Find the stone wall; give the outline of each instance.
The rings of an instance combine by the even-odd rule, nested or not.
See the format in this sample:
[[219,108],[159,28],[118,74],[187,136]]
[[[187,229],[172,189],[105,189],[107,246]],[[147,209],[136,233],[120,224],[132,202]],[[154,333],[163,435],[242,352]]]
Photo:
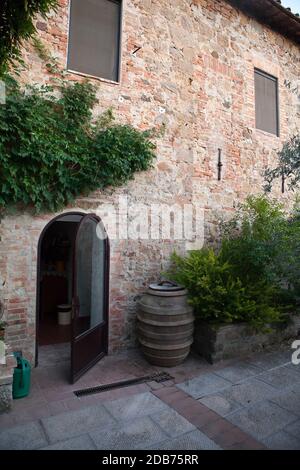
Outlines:
[[5,364],[3,364],[1,360],[0,367],[0,413],[7,410],[11,408],[13,399],[12,392],[12,388],[14,367],[16,367],[16,360],[13,356],[10,348],[7,348],[5,355]]
[[[193,350],[211,363],[232,358],[236,359],[250,355],[256,352],[267,350],[273,347],[278,348],[282,342],[291,342],[300,336],[300,315],[291,315],[286,321],[277,325],[273,325],[271,331],[265,332],[259,332],[245,323],[241,323],[215,326],[205,323],[200,323],[196,324]],[[293,351],[291,348],[291,356]]]
[[[99,80],[92,80],[98,87],[99,104],[97,114],[112,106],[119,122],[128,122],[141,129],[166,124],[166,134],[158,140],[157,160],[153,169],[139,175],[126,186],[115,191],[97,191],[87,197],[79,198],[71,209],[87,212],[96,211],[101,217],[105,203],[117,203],[119,195],[127,195],[130,206],[141,203],[149,207],[153,203],[182,206],[188,203],[198,203],[204,209],[205,237],[208,241],[216,241],[218,234],[217,221],[231,215],[238,201],[243,200],[247,194],[261,192],[261,172],[266,163],[271,163],[275,153],[286,139],[299,129],[300,55],[298,46],[222,1],[204,0],[125,0],[124,5],[121,83],[114,84]],[[33,215],[29,213],[15,213],[4,218],[0,225],[1,245],[1,279],[5,284],[3,290],[8,325],[7,338],[14,349],[22,348],[29,359],[34,357],[37,245],[42,229],[56,214]],[[111,240],[110,335],[109,347],[111,352],[132,346],[135,340],[135,327],[136,297],[149,281],[157,279],[159,272],[167,266],[170,254],[176,246],[179,251],[186,249],[183,242],[173,242],[170,237],[162,241],[152,240]],[[254,66],[278,77],[280,102],[280,138],[255,129]],[[60,0],[59,11],[46,22],[39,17],[37,24],[40,40],[56,58],[62,69],[66,64],[68,17],[68,0]],[[20,76],[24,83],[50,83],[54,78],[47,73],[46,66],[30,44],[24,50],[24,58],[29,68]],[[222,180],[217,182],[218,149],[222,150],[223,167]],[[290,195],[287,191],[283,196],[278,183],[273,192],[283,201],[289,203]],[[83,80],[79,75],[69,73],[65,76],[71,80]]]

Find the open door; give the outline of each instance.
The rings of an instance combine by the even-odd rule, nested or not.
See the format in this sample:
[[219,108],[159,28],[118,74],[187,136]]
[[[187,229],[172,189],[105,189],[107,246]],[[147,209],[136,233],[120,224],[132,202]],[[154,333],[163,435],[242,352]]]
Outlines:
[[93,214],[89,214],[82,219],[79,225],[76,237],[74,255],[73,299],[72,306],[72,329],[71,352],[71,382],[73,383],[107,353],[108,337],[108,291],[109,269],[109,242],[104,229],[99,218]]

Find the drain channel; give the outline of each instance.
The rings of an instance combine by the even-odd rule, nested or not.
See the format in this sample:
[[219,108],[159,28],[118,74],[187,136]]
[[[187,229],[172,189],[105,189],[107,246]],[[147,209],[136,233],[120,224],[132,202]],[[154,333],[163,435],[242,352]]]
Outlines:
[[125,380],[108,384],[77,390],[73,392],[77,397],[80,397],[88,395],[95,394],[114,389],[119,388],[128,387],[128,386],[147,382],[151,381],[155,381],[158,383],[162,382],[167,381],[173,378],[169,373],[165,372],[160,372],[154,374],[137,378]]

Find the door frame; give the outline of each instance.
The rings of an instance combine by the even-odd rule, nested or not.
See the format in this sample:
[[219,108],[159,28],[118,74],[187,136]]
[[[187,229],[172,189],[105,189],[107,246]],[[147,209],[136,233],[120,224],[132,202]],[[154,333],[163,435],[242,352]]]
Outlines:
[[[41,232],[39,238],[37,248],[37,263],[36,290],[36,311],[35,313],[36,325],[35,329],[36,333],[35,342],[35,367],[39,366],[38,365],[39,337],[39,330],[40,322],[39,318],[40,314],[41,294],[40,290],[41,268],[41,252],[42,244],[45,234],[52,224],[56,222],[60,219],[65,216],[75,215],[83,217],[90,214],[97,218],[99,222],[101,221],[100,217],[95,214],[91,213],[87,213],[78,211],[69,211],[58,215],[51,219],[45,226]],[[105,308],[104,312],[107,324],[105,342],[105,349],[106,355],[108,351],[109,323],[109,279],[110,257],[110,248],[109,239],[107,236],[106,241],[106,255],[105,259],[106,267],[104,279],[105,297]]]

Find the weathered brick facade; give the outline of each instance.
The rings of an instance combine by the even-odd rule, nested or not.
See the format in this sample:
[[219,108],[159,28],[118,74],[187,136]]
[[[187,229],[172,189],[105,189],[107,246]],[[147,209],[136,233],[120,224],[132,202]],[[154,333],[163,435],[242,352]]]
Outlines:
[[[272,162],[275,152],[289,136],[293,135],[300,128],[300,53],[299,46],[237,10],[224,1],[205,0],[126,0],[124,4],[121,84],[113,84],[98,80],[92,80],[98,86],[99,112],[112,106],[119,121],[128,122],[142,129],[166,123],[166,134],[158,140],[157,160],[153,169],[138,176],[126,186],[115,191],[96,192],[78,200],[74,209],[84,212],[92,212],[105,203],[117,202],[119,195],[126,194],[131,203],[161,203],[182,205],[196,200],[205,210],[205,236],[209,241],[217,238],[217,219],[232,213],[237,202],[250,193],[260,192],[262,187],[261,171],[267,162]],[[8,340],[14,350],[23,349],[30,358],[34,357],[37,245],[42,229],[56,214],[37,216],[23,213],[6,216],[1,222],[1,279],[5,283],[0,294],[5,302]],[[128,347],[134,343],[135,298],[149,281],[157,278],[160,272],[167,264],[175,243],[171,241],[124,240],[111,242],[110,307],[110,352]],[[280,106],[280,138],[255,129],[254,66],[278,77]],[[59,11],[51,16],[47,23],[40,19],[37,23],[40,39],[56,58],[63,69],[66,63],[68,23],[68,0],[61,0]],[[24,82],[48,83],[51,78],[43,62],[29,45],[23,53],[29,69],[21,76]],[[222,150],[223,168],[222,181],[217,180],[218,149]],[[279,183],[274,189],[274,194],[284,201],[289,199],[289,192],[282,195]],[[77,74],[67,74],[69,80],[82,80]]]

